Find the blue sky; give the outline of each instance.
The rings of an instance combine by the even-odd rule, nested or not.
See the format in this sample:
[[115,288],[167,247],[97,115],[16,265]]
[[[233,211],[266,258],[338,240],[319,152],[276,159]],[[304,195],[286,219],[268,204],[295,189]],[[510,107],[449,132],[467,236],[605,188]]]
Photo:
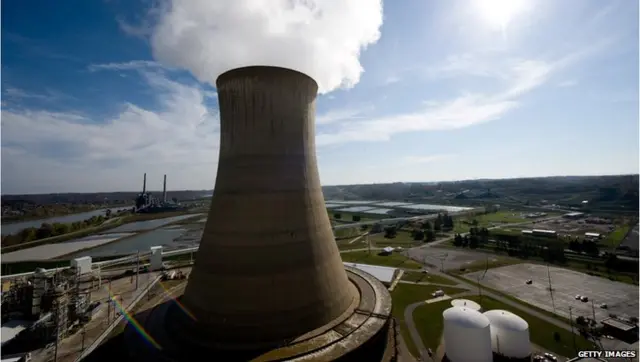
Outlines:
[[104,1],[69,0],[61,2],[24,0],[2,2],[2,194],[139,190],[143,171],[147,173],[151,189],[161,189],[163,173],[168,175],[170,189],[212,189],[214,184],[219,144],[217,98],[214,79],[221,71],[250,64],[280,65],[303,71],[315,78],[322,89],[317,102],[317,148],[321,178],[324,185],[542,176],[638,173],[638,2],[623,0],[409,0],[380,2],[373,0],[295,2],[316,4],[312,9],[283,0],[233,1],[218,0]]

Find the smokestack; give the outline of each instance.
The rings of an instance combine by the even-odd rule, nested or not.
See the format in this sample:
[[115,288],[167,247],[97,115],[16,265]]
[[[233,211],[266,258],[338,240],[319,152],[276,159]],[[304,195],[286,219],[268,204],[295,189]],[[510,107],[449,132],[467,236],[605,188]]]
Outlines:
[[168,317],[177,337],[197,340],[200,345],[212,343],[229,348],[247,349],[277,345],[329,324],[345,313],[357,299],[358,291],[348,278],[336,245],[324,201],[317,166],[315,151],[315,102],[318,86],[309,76],[292,70],[277,67],[256,66],[236,69],[224,73],[216,80],[221,120],[221,141],[217,176],[209,214],[195,263],[181,301],[198,322],[193,324],[187,319],[178,317],[180,310],[173,308]]
[[146,192],[146,173],[144,173],[143,182],[143,187],[142,194],[145,194]]
[[164,177],[163,186],[163,202],[166,202],[166,187],[167,177],[165,173]]

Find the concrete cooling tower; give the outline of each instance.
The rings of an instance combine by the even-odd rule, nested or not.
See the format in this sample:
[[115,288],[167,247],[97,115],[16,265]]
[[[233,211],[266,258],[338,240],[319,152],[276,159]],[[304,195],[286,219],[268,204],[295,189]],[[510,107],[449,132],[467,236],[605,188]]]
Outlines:
[[[315,102],[318,88],[316,82],[307,75],[288,69],[263,66],[256,66],[230,70],[217,79],[221,126],[220,153],[215,187],[210,209],[197,256],[183,295],[175,302],[162,303],[151,312],[138,317],[140,324],[161,349],[143,341],[129,343],[129,354],[132,359],[157,361],[200,360],[204,354],[220,361],[276,361],[292,360],[383,361],[395,358],[395,340],[391,328],[391,298],[385,287],[371,275],[353,268],[344,267],[333,235],[322,192],[315,153]],[[130,340],[140,340],[133,327],[124,332]]]
[[508,311],[502,310],[492,310],[484,313],[490,322],[491,340],[493,352],[506,357],[518,359],[525,359],[530,357],[531,353],[531,348],[528,323],[520,317]]
[[493,357],[491,346],[491,340],[489,320],[481,313],[475,310],[462,307],[451,307],[443,312],[444,326],[444,331],[445,355],[448,361],[455,362],[493,362]]

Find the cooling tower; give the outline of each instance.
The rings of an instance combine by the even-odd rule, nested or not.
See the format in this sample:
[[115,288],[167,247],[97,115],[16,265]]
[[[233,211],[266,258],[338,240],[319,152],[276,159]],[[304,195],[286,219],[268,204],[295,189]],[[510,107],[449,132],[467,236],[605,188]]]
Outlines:
[[[256,66],[232,70],[221,75],[217,81],[221,126],[220,154],[214,194],[196,259],[183,292],[174,293],[178,302],[169,300],[135,317],[137,323],[126,328],[119,346],[127,345],[126,351],[117,348],[103,347],[97,356],[119,356],[126,353],[131,361],[195,361],[205,355],[219,361],[390,361],[396,358],[395,338],[391,296],[385,286],[369,273],[343,265],[333,234],[322,194],[315,153],[314,126],[317,83],[305,74],[283,68]],[[139,329],[146,331],[145,338],[140,337]]]
[[212,340],[229,344],[256,345],[278,343],[323,326],[341,315],[354,302],[355,290],[348,280],[337,248],[324,202],[316,161],[314,128],[317,85],[313,79],[301,73],[287,69],[270,67],[248,67],[228,71],[218,78],[217,85],[221,122],[220,155],[215,187],[210,209],[194,267],[182,301],[201,323],[201,331]]

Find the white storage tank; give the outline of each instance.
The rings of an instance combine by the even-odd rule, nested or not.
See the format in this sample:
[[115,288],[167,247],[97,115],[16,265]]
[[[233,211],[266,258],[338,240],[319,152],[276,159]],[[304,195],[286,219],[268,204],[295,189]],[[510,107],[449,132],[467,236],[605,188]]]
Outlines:
[[531,347],[528,323],[520,317],[508,311],[502,310],[492,310],[484,313],[490,323],[492,350],[496,353],[512,358],[526,358],[530,356],[531,352]]
[[486,316],[475,310],[463,307],[451,307],[443,312],[444,326],[444,332],[443,330],[446,357],[452,362],[491,362],[493,359],[491,344],[490,323]]
[[477,303],[474,301],[466,299],[455,299],[451,301],[451,305],[454,307],[464,307],[466,308],[475,310],[479,312],[481,311],[481,306]]

